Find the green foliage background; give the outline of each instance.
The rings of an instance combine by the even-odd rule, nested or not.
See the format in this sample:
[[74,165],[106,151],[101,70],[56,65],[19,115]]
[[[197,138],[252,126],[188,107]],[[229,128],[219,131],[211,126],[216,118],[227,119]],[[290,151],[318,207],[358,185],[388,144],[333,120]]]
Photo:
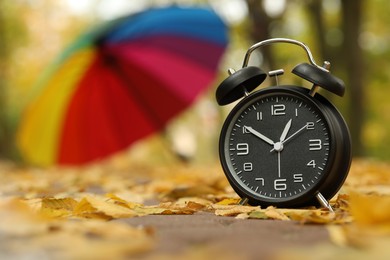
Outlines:
[[[34,84],[56,55],[82,31],[102,21],[95,8],[86,13],[73,13],[65,7],[67,1],[26,1],[22,0],[14,1],[0,0],[0,154],[3,158],[20,159],[14,143],[14,138],[18,123],[35,90]],[[384,160],[390,160],[390,48],[390,17],[388,13],[390,2],[385,0],[363,0],[363,22],[359,42],[364,52],[365,72],[363,80],[365,88],[365,114],[359,115],[349,111],[349,92],[354,89],[348,85],[346,98],[331,97],[348,121],[353,117],[364,117],[362,140],[365,149],[363,155]],[[237,23],[231,23],[231,43],[221,67],[221,74],[214,87],[201,98],[201,103],[185,113],[170,126],[163,138],[171,139],[169,131],[184,124],[192,127],[199,148],[195,157],[197,161],[214,160],[218,157],[216,150],[220,125],[231,107],[219,108],[214,100],[214,92],[219,81],[226,77],[226,69],[230,67],[239,68],[248,47],[254,43],[250,35],[252,23],[247,17]],[[319,36],[313,25],[308,5],[316,0],[307,0],[303,1],[287,1],[282,13],[272,18],[269,31],[271,37],[288,37],[303,41],[310,47],[319,64],[323,61],[319,54]],[[331,48],[336,48],[344,41],[340,26],[340,0],[321,1],[324,10],[325,32],[324,39]],[[274,49],[275,61],[287,71],[306,57],[301,52],[280,46]],[[199,120],[204,120],[204,102],[215,112],[213,134],[206,134],[198,125]],[[217,9],[225,2],[220,0],[198,1],[145,1],[137,1],[144,6],[177,3],[181,4],[208,3]],[[345,58],[341,52],[332,63],[332,72],[343,79],[342,62]],[[280,80],[285,83],[305,84],[287,73]],[[148,145],[163,147],[160,141],[151,141]],[[93,0],[96,5],[104,1]],[[243,0],[234,0],[238,2],[247,3]],[[269,80],[266,84],[275,84]]]

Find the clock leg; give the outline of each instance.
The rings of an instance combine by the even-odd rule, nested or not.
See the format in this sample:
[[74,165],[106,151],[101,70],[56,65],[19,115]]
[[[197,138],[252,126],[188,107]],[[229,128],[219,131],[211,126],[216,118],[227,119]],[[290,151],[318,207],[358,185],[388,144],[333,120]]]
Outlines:
[[241,198],[240,202],[239,200],[239,205],[241,205],[242,206],[247,204],[248,200],[248,198]]
[[324,198],[322,194],[318,192],[316,195],[316,197],[319,202],[321,206],[327,208],[330,212],[334,212],[333,208],[331,206],[328,201]]

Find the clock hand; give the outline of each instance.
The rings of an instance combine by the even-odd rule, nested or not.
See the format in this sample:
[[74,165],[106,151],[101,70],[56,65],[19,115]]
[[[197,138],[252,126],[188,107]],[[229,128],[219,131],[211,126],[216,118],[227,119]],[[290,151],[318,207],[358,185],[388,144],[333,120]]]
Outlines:
[[299,133],[306,128],[307,128],[307,124],[305,125],[290,136],[281,143],[283,143],[287,142],[289,140],[293,137],[297,135]]
[[269,138],[260,133],[252,128],[253,127],[244,126],[248,131],[257,137],[261,139],[267,143],[271,145],[274,145],[274,142]]
[[292,119],[290,119],[286,125],[282,133],[280,138],[280,142],[283,142],[285,139],[288,133],[288,132],[290,129],[292,121]]
[[281,158],[281,153],[282,152],[278,151],[278,178],[281,178],[281,159],[280,156]]
[[[288,137],[288,138],[281,142],[279,143],[282,145],[286,142],[288,141],[299,133],[306,128],[307,128],[307,124],[305,125],[294,133]],[[275,148],[272,149],[272,150],[269,151],[271,152],[275,151]]]

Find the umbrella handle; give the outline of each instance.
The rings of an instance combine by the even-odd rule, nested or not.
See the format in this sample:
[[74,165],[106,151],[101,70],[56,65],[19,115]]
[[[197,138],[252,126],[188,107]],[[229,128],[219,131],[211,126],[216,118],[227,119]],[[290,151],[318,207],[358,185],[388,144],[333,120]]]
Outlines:
[[324,71],[329,72],[329,70],[321,66],[317,65],[310,50],[308,46],[301,42],[296,40],[285,38],[271,38],[273,39],[268,39],[257,43],[251,46],[248,50],[245,56],[243,64],[243,68],[248,66],[250,56],[254,50],[264,46],[276,43],[287,43],[297,45],[303,48],[305,51],[308,57],[309,62],[314,66]]

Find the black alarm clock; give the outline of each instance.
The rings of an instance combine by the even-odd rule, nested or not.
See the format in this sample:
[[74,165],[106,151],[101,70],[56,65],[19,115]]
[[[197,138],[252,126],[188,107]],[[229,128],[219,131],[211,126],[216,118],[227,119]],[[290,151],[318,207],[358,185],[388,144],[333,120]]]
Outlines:
[[[345,91],[344,82],[329,73],[330,62],[325,62],[323,67],[316,64],[308,47],[303,43],[295,40],[283,38],[275,38],[259,42],[249,48],[244,59],[243,67],[236,71],[229,69],[230,76],[219,85],[216,92],[216,98],[219,105],[225,105],[243,98],[232,110],[224,122],[220,136],[219,153],[222,168],[231,186],[242,199],[241,204],[249,203],[251,205],[286,207],[323,206],[332,211],[329,201],[339,190],[347,177],[351,162],[351,139],[347,124],[334,105],[317,92],[320,87],[342,97]],[[254,91],[265,79],[267,75],[276,77],[284,72],[281,68],[265,73],[258,67],[248,65],[251,53],[258,48],[275,43],[286,43],[301,46],[306,53],[310,63],[302,63],[293,68],[292,73],[312,83],[311,89],[293,85],[276,85]]]

